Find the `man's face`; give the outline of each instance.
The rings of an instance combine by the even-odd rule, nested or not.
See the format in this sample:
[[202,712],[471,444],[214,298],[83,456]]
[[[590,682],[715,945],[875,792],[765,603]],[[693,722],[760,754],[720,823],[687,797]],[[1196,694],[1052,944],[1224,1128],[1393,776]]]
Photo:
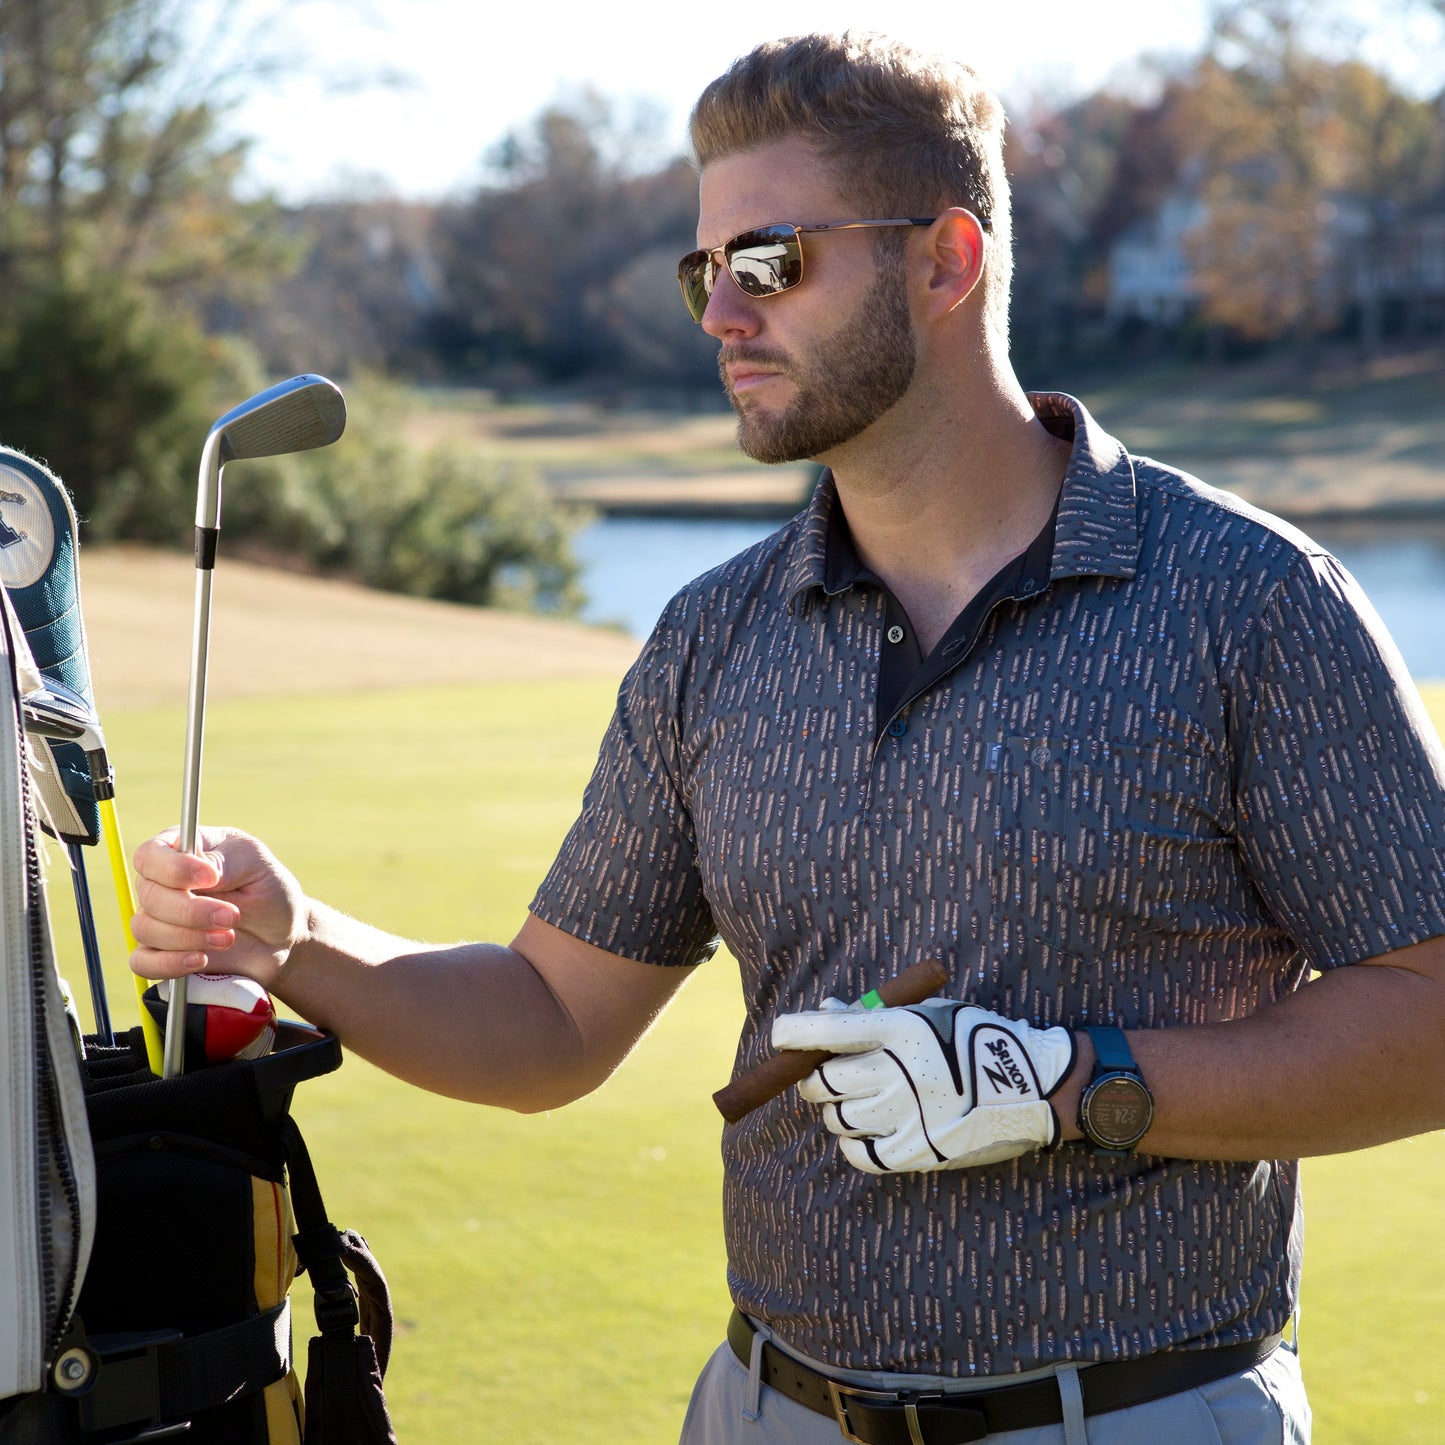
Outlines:
[[[719,275],[701,325],[720,342],[719,366],[724,386],[739,419],[739,444],[745,453],[768,464],[823,456],[857,437],[901,398],[913,380],[916,353],[903,262],[875,263],[873,232],[852,231],[804,236],[804,277],[798,286],[771,297],[747,297],[725,273]],[[857,206],[838,195],[827,167],[801,142],[786,141],[718,161],[702,173],[698,246],[715,247],[742,231],[777,222],[810,223],[857,218]]]

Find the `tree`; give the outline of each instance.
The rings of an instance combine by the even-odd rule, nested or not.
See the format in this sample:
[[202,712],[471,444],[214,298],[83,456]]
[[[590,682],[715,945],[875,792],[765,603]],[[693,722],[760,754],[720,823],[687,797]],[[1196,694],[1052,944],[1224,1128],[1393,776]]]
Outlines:
[[70,488],[89,539],[108,540],[120,537],[184,545],[200,445],[214,415],[207,381],[223,362],[193,323],[161,318],[148,298],[129,285],[105,279],[93,284],[56,281],[29,288],[9,306],[10,316],[0,326],[0,440],[46,462]]
[[[201,333],[201,313],[220,296],[258,287],[283,253],[267,202],[244,202],[235,194],[245,147],[221,138],[220,118],[257,69],[233,62],[225,6],[174,0],[0,0],[0,437],[50,462],[74,492],[90,537],[180,541],[200,443],[222,396],[235,400],[227,349]],[[198,30],[210,6],[212,26]]]
[[101,273],[137,281],[170,302],[196,300],[203,292],[256,280],[278,260],[267,203],[238,200],[235,187],[244,161],[245,145],[221,139],[220,120],[252,72],[245,64],[226,68],[225,22],[219,9],[210,32],[198,32],[198,8],[181,0],[5,0],[0,6],[0,281]]
[[244,335],[278,372],[321,371],[342,377],[358,371],[431,377],[443,366],[438,347],[437,319],[447,313],[446,285],[436,255],[436,208],[430,205],[378,197],[317,202],[286,210],[280,222],[302,258],[294,271],[277,276],[264,297],[242,306],[212,307],[211,321]]
[[[630,122],[596,92],[584,92],[545,109],[529,126],[507,135],[490,156],[495,179],[465,206],[444,218],[439,243],[456,330],[452,344],[477,373],[518,366],[546,379],[563,380],[591,372],[616,376],[620,360],[651,376],[712,378],[711,350],[700,342],[673,294],[677,324],[662,322],[657,299],[676,289],[671,270],[676,258],[692,247],[697,183],[681,160],[639,172],[634,157],[655,155],[654,122],[647,114]],[[619,330],[635,342],[627,354],[619,356]],[[639,278],[638,262],[649,257],[651,283]]]
[[1357,256],[1368,266],[1382,260],[1377,248],[1399,207],[1439,182],[1440,117],[1428,104],[1407,99],[1384,77],[1357,61],[1324,58],[1345,48],[1340,13],[1299,0],[1255,0],[1224,6],[1216,13],[1212,44],[1193,77],[1186,103],[1186,123],[1208,218],[1192,239],[1191,256],[1204,321],[1257,340],[1293,339],[1307,351],[1313,338],[1336,324],[1349,296],[1361,287]]
[[1360,335],[1366,353],[1375,350],[1384,334],[1386,301],[1394,297],[1404,303],[1407,331],[1419,317],[1423,268],[1417,253],[1419,232],[1411,222],[1422,212],[1445,201],[1445,117],[1436,105],[1404,95],[1377,72],[1354,61],[1341,65],[1337,78],[1338,110],[1349,140],[1347,185],[1364,206],[1363,225],[1352,271],[1360,302]]
[[1016,355],[1025,363],[1051,361],[1056,354],[1071,352],[1084,321],[1102,311],[1105,287],[1107,215],[1124,155],[1123,146],[1136,127],[1138,107],[1127,98],[1100,91],[1059,110],[1037,108],[1024,119],[1006,152],[1013,197],[1013,232],[1017,239],[1011,312],[1011,331]]

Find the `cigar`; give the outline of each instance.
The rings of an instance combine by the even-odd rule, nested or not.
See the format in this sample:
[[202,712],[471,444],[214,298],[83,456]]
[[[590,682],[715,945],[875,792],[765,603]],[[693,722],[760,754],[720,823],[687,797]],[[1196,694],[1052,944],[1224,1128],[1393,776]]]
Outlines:
[[[736,1122],[801,1080],[835,1055],[821,1050],[783,1050],[773,1055],[714,1094],[713,1099],[726,1122]],[[916,963],[875,989],[876,1001],[866,1000],[873,1006],[899,1007],[918,1003],[940,992],[949,980],[943,963],[935,958]]]

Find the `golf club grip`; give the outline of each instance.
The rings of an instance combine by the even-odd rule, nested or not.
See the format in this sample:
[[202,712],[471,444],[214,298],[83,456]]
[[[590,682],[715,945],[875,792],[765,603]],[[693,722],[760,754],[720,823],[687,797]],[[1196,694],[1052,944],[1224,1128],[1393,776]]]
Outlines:
[[[760,1106],[800,1081],[834,1055],[826,1051],[783,1050],[773,1055],[714,1094],[713,1099],[724,1119],[730,1123],[736,1122]],[[939,959],[927,959],[914,964],[895,977],[879,985],[876,991],[884,1007],[900,1007],[918,1003],[938,993],[948,982],[947,970]]]

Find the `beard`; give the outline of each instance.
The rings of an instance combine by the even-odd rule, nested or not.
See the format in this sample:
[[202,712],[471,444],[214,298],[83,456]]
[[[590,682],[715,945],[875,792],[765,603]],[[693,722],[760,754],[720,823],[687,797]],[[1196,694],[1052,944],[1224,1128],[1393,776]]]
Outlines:
[[738,401],[723,375],[724,387],[738,415],[738,444],[743,452],[761,463],[776,464],[814,458],[852,440],[892,407],[911,386],[917,359],[903,266],[885,263],[853,315],[825,341],[812,347],[797,360],[778,350],[725,350],[719,358],[720,370],[726,362],[745,358],[776,367],[795,384],[796,396],[779,415]]

